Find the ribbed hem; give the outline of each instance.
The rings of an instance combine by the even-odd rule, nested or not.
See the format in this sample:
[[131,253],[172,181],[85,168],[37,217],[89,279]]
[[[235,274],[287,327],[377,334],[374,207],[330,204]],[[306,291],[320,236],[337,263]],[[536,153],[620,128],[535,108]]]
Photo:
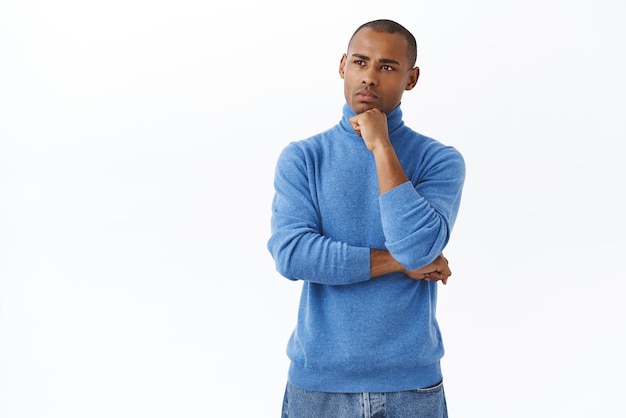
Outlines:
[[291,384],[302,389],[312,391],[343,393],[384,392],[395,392],[429,387],[438,383],[442,380],[440,361],[432,364],[417,367],[410,370],[390,370],[386,373],[377,371],[368,375],[347,372],[343,376],[336,370],[325,373],[317,371],[307,370],[292,363],[289,370],[288,379]]

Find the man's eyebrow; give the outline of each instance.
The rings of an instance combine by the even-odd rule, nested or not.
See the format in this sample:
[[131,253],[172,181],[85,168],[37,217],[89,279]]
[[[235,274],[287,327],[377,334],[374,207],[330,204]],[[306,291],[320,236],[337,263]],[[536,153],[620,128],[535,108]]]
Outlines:
[[393,64],[400,65],[400,62],[397,61],[392,59],[385,59],[383,58],[378,61],[385,64]]
[[362,59],[363,60],[368,60],[371,59],[367,56],[361,54],[355,53],[353,53],[352,56],[358,58]]
[[[401,64],[397,60],[381,58],[380,60],[379,58],[379,62],[385,64],[394,64],[399,65]],[[370,59],[369,57],[361,54],[355,53],[353,53],[352,56],[360,59],[365,61],[369,61]]]

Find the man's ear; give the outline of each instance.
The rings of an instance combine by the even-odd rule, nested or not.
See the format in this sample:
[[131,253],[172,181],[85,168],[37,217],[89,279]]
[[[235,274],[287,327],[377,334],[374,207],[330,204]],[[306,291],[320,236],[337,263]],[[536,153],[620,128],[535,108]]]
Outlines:
[[419,79],[420,71],[419,67],[414,67],[410,72],[409,76],[405,90],[410,90],[414,88],[417,83],[418,79]]
[[344,79],[345,73],[345,66],[347,58],[347,54],[343,54],[341,59],[340,61],[339,70],[339,74],[342,79]]

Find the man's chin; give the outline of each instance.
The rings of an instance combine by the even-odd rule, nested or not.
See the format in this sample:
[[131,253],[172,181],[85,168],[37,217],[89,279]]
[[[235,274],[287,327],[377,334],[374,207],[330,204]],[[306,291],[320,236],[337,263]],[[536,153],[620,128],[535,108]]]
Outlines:
[[353,109],[356,114],[364,113],[368,110],[379,107],[375,105],[370,103],[359,103],[355,105]]

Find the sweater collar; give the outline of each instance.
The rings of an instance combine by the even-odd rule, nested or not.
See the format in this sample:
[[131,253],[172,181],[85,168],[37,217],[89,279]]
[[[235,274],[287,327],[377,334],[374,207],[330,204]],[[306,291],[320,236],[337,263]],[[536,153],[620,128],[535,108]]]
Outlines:
[[[399,104],[387,116],[388,131],[391,134],[403,125],[402,111]],[[350,118],[356,115],[356,114],[346,102],[343,106],[343,116],[340,125],[344,130],[348,132],[356,135],[349,121]]]

